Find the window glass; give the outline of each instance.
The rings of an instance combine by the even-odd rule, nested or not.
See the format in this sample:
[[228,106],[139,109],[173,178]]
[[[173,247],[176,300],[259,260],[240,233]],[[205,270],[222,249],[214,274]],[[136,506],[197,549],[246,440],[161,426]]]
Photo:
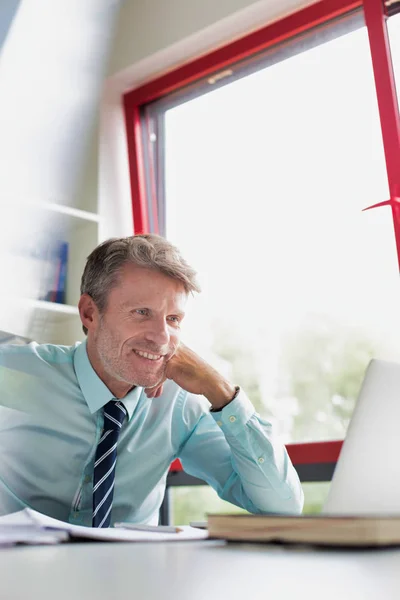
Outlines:
[[167,237],[179,246],[186,257],[198,271],[203,293],[191,301],[182,338],[235,384],[241,384],[261,415],[271,421],[284,442],[326,440],[344,437],[366,366],[372,357],[400,360],[399,339],[400,300],[398,270],[391,212],[388,207],[362,212],[363,208],[389,198],[375,89],[366,28],[361,28],[295,55],[168,110],[165,114],[165,176]]
[[400,88],[400,13],[399,13],[388,19],[387,24],[388,31],[390,44],[390,49],[392,60],[396,83],[398,100],[399,100]]

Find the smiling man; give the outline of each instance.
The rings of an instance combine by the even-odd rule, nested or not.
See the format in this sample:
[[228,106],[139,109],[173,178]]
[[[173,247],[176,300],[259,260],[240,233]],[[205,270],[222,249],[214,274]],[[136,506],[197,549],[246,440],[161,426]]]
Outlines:
[[284,447],[275,439],[270,423],[260,418],[244,391],[226,379],[179,340],[188,295],[199,290],[194,270],[188,265],[174,246],[160,236],[149,234],[109,240],[97,247],[88,258],[82,278],[79,310],[86,340],[72,347],[49,345],[5,346],[0,349],[0,515],[29,506],[50,516],[72,523],[96,527],[108,527],[118,521],[156,524],[170,462],[180,458],[186,472],[207,481],[222,498],[253,513],[297,514],[302,511],[303,495],[300,483]]

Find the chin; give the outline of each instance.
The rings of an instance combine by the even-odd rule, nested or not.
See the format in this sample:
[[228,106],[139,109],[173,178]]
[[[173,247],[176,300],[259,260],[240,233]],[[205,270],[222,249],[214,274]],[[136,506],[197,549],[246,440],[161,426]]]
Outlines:
[[141,375],[139,374],[136,376],[128,378],[134,380],[129,382],[133,385],[145,388],[151,388],[157,386],[162,380],[162,375],[160,374],[156,376]]

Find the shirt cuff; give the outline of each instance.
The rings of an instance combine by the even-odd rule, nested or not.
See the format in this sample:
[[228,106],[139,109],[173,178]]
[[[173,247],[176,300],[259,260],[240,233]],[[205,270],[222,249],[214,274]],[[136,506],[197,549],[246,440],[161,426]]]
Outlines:
[[238,429],[246,424],[255,413],[255,408],[244,392],[241,389],[235,399],[225,406],[219,411],[210,412],[217,425],[227,432],[234,434]]

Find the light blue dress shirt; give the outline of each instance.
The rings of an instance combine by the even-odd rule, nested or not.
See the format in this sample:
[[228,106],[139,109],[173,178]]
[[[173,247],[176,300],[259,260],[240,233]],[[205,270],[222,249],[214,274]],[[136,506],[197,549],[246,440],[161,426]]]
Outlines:
[[[283,445],[274,439],[270,423],[260,418],[243,391],[228,405],[218,412],[210,412],[208,400],[188,393],[168,379],[160,398],[148,399],[142,388],[136,387],[122,400],[130,418],[124,422],[119,438],[114,497],[111,522],[124,521],[157,524],[170,462],[179,457],[185,471],[208,482],[217,492],[220,497],[253,513],[274,513],[297,514],[302,510],[303,494],[299,480]],[[92,368],[84,342],[71,347],[51,345],[2,346],[0,353],[0,515],[16,511],[28,506],[52,517],[76,524],[92,526],[92,482],[94,457],[103,426],[103,406],[114,397]]]

